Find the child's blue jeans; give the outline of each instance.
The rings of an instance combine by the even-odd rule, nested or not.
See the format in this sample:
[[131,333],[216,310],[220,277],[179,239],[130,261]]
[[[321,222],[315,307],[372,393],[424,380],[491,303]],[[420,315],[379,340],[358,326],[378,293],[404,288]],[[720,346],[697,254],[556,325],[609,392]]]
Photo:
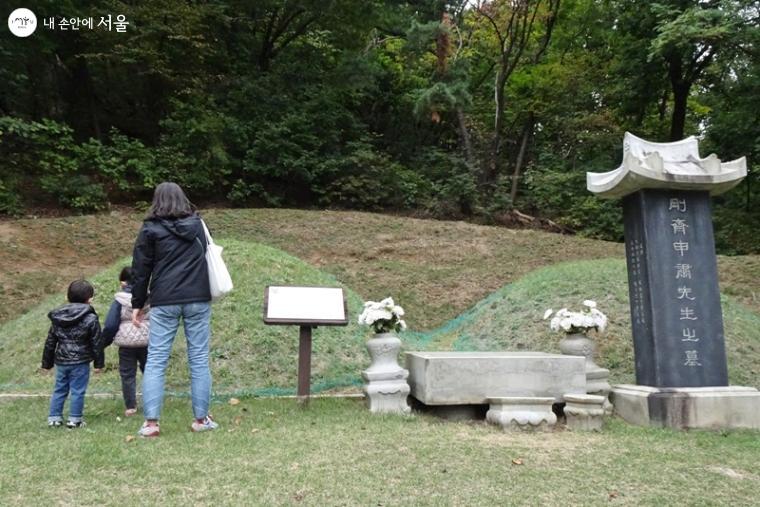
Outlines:
[[56,380],[54,389],[51,400],[48,421],[62,421],[64,404],[69,393],[71,394],[69,413],[69,420],[72,422],[78,422],[82,421],[86,389],[88,384],[90,373],[90,367],[89,363],[71,365],[56,365]]

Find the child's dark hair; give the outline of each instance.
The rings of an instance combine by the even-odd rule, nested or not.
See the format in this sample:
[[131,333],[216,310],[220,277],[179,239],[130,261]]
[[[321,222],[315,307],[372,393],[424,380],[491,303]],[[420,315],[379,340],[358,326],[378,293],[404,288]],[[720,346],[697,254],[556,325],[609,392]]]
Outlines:
[[67,298],[70,303],[87,303],[94,295],[94,288],[89,282],[83,279],[73,281],[69,286],[67,293]]
[[119,280],[120,282],[124,282],[128,284],[131,284],[132,280],[132,271],[131,267],[127,266],[122,269],[120,274],[119,276]]

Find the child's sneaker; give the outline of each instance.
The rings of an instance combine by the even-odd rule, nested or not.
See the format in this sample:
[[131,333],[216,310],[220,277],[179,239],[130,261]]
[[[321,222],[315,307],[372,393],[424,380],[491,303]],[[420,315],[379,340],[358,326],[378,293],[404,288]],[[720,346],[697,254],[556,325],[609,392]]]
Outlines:
[[146,420],[138,432],[138,435],[142,437],[159,437],[160,431],[158,423],[149,425]]
[[87,425],[84,421],[73,421],[69,420],[66,424],[67,429],[72,429],[84,427]]
[[48,426],[51,427],[59,427],[63,426],[63,422],[59,420],[50,420],[52,421],[48,421]]
[[213,420],[211,416],[207,415],[201,422],[195,421],[191,424],[191,431],[196,432],[202,432],[217,429],[219,425],[215,422]]
[[126,409],[124,413],[125,417],[129,417],[133,416],[137,413],[137,409],[136,408],[132,408],[130,409]]

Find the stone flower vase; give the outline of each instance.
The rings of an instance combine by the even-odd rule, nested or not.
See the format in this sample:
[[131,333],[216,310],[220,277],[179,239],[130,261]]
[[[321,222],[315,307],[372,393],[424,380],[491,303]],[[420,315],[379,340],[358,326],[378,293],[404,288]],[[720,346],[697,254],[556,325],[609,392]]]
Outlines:
[[406,380],[409,374],[408,370],[401,368],[398,363],[398,355],[401,345],[401,341],[394,333],[389,332],[385,333],[377,333],[367,341],[366,346],[371,358],[371,365],[361,373],[365,382],[363,389],[370,411],[374,413],[391,413],[408,414],[411,409],[407,402],[410,388]]
[[593,358],[596,348],[595,342],[584,333],[567,333],[563,339],[559,343],[560,350],[564,355],[583,356],[586,360],[586,370],[593,369],[599,369],[599,366],[595,364]]
[[585,357],[586,367],[586,390],[587,394],[599,395],[605,397],[604,409],[606,414],[611,414],[613,407],[607,398],[611,389],[609,382],[609,370],[600,367],[594,361],[594,354],[596,350],[596,343],[584,333],[568,333],[559,343],[560,350],[564,355],[581,356]]

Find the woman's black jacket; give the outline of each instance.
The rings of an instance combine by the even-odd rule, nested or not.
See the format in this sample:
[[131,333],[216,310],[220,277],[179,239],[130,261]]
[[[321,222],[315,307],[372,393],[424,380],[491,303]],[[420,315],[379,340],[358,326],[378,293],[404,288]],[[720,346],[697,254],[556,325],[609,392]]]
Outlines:
[[207,243],[200,217],[197,214],[182,218],[149,219],[144,222],[134,246],[132,268],[132,307],[137,310],[145,305],[150,293],[150,303],[152,307],[200,302],[207,302],[211,300],[207,263],[205,257]]

